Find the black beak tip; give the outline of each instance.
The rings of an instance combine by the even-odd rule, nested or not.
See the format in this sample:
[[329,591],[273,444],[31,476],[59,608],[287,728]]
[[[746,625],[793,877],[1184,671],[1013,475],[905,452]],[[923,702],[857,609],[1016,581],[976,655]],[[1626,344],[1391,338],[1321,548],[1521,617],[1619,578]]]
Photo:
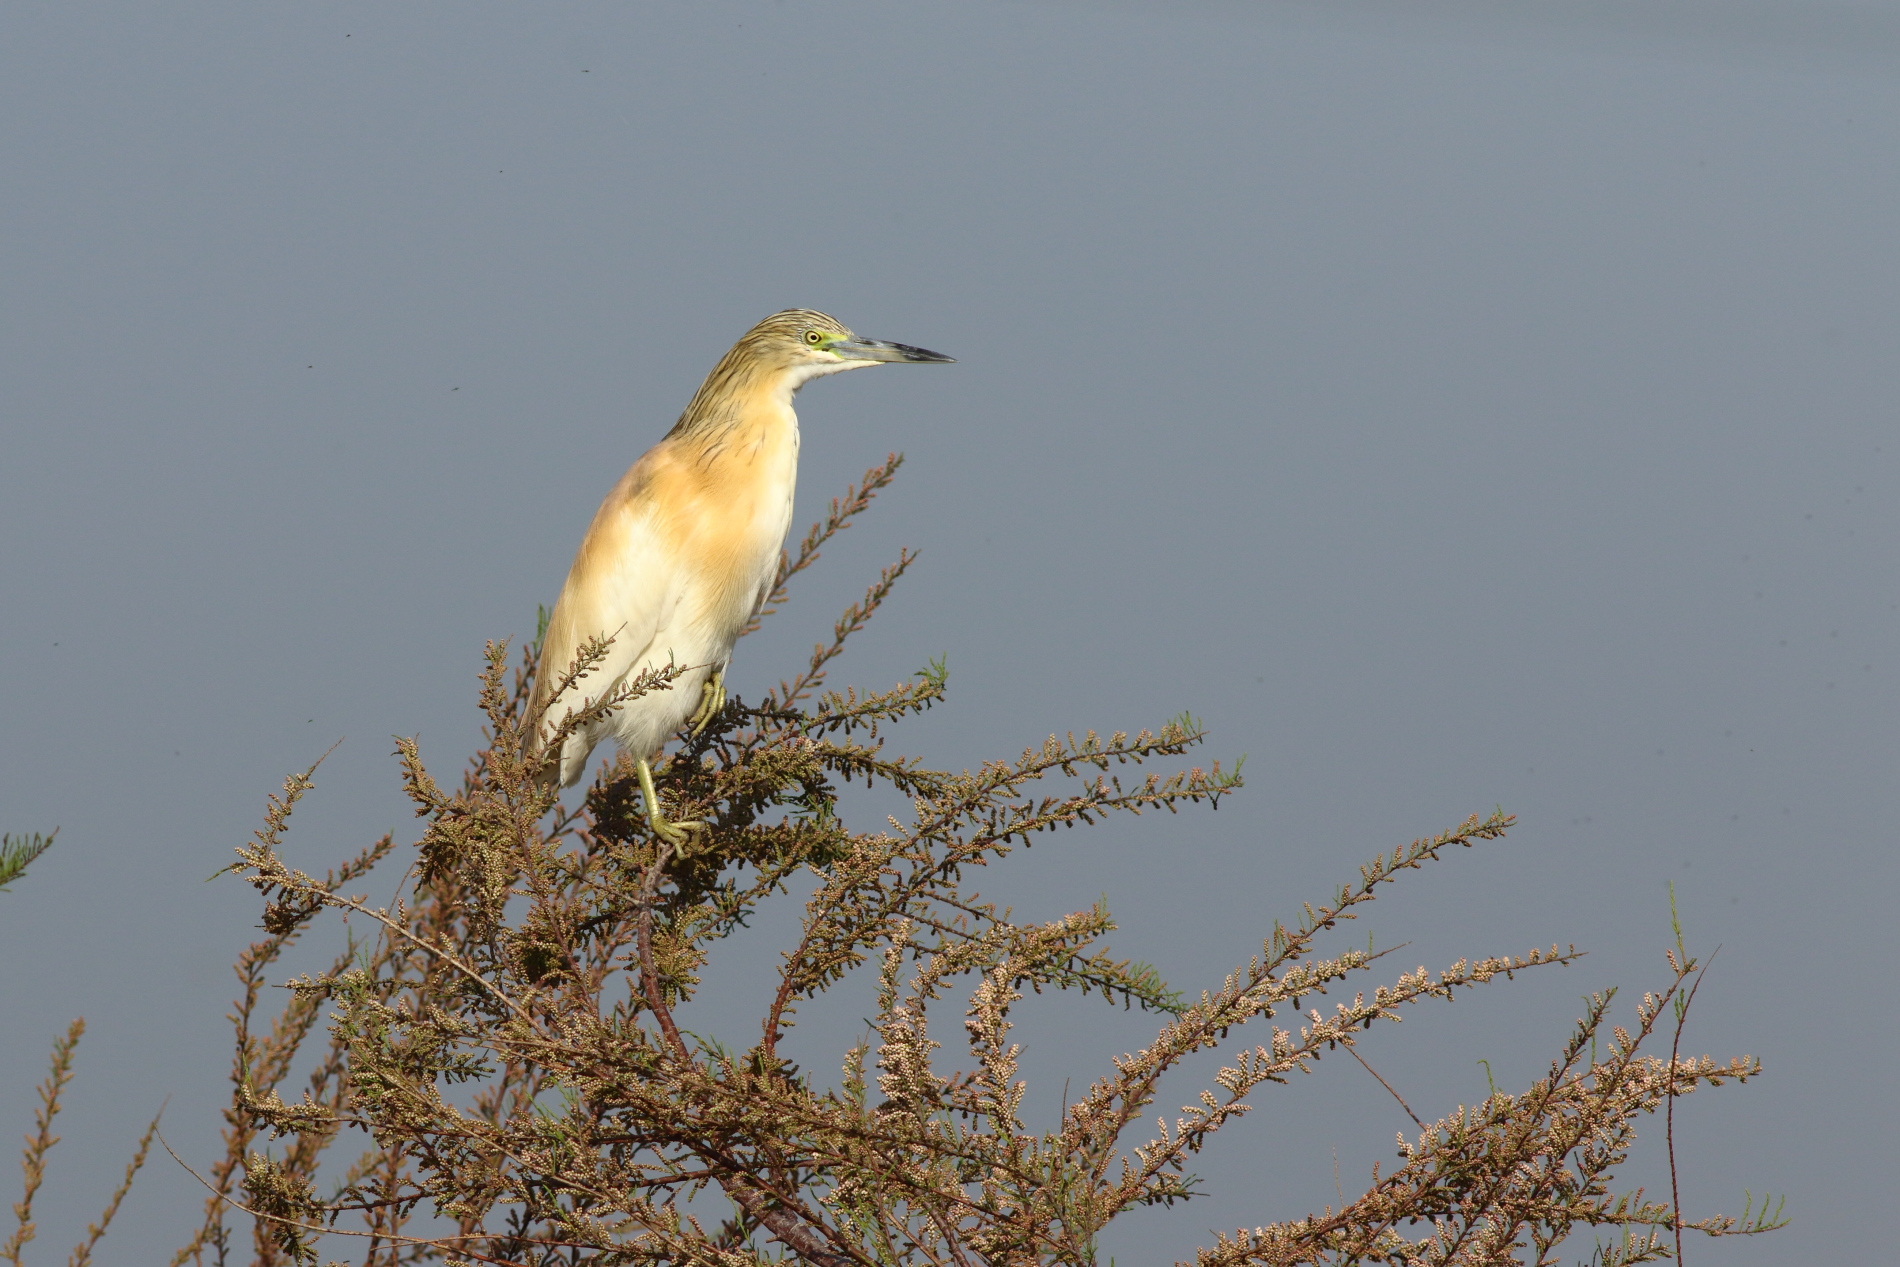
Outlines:
[[921,348],[898,344],[908,360],[919,363],[955,363],[955,358]]

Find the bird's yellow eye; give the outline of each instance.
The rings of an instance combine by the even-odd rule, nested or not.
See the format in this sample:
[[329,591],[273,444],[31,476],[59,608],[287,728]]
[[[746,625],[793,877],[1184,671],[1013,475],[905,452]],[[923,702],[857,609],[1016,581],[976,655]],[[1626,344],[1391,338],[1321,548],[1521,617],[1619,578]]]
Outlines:
[[805,340],[809,346],[816,347],[820,346],[825,340],[824,333],[815,329],[806,331]]

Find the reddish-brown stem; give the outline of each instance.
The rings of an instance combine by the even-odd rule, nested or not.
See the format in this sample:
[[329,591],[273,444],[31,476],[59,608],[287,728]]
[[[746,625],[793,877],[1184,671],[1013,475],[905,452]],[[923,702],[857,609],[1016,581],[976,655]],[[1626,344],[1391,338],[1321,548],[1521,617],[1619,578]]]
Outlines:
[[1671,1182],[1671,1205],[1677,1267],[1681,1267],[1682,1259],[1683,1228],[1673,1131],[1673,1109],[1676,1098],[1676,1066],[1681,1038],[1689,1008],[1707,970],[1706,965],[1698,971],[1688,993],[1677,1010],[1677,1018],[1672,1040],[1670,1067],[1665,1115],[1666,1146]]
[[1401,1095],[1359,1055],[1351,1044],[1345,1044],[1344,1049],[1374,1077],[1393,1097],[1421,1130],[1426,1129],[1425,1124],[1413,1111]]
[[[796,1254],[820,1267],[849,1267],[871,1261],[856,1255],[835,1252],[822,1234],[810,1222],[782,1206],[775,1207],[765,1191],[753,1183],[733,1176],[745,1170],[731,1159],[720,1158],[730,1169],[717,1178],[721,1187],[741,1208]],[[684,1064],[693,1059],[667,1006],[652,954],[652,910],[660,876],[673,854],[673,846],[665,845],[647,873],[638,925],[636,951],[641,967],[642,993],[671,1053]]]

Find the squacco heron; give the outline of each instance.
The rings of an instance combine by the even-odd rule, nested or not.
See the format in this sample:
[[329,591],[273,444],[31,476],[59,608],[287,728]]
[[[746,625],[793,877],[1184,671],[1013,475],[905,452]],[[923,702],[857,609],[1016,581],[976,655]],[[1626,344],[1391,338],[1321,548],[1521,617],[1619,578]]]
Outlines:
[[[697,823],[668,821],[656,796],[649,759],[671,734],[690,724],[697,734],[725,704],[724,675],[735,642],[772,590],[792,515],[799,433],[792,397],[811,378],[886,363],[949,363],[953,359],[921,348],[858,337],[835,319],[816,311],[793,309],[770,315],[745,334],[710,372],[673,428],[632,466],[602,502],[576,554],[545,631],[534,702],[542,720],[536,736],[543,744],[568,715],[645,672],[673,666],[685,671],[666,689],[648,691],[567,737],[549,774],[563,787],[579,781],[591,752],[609,733],[635,759],[647,816],[655,833],[677,846]],[[605,661],[554,699],[549,698],[588,638],[611,637]]]

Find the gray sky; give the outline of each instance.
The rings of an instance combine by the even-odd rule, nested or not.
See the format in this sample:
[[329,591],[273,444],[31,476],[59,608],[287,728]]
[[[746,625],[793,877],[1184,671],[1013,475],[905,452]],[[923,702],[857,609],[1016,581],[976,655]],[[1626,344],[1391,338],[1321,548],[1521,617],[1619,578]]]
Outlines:
[[[168,1094],[167,1137],[189,1159],[212,1156],[229,1057],[229,967],[257,917],[248,887],[201,882],[258,823],[265,796],[342,736],[289,840],[292,860],[314,871],[387,829],[413,834],[388,736],[415,733],[443,775],[472,747],[482,640],[531,632],[601,494],[671,422],[714,359],[760,315],[795,304],[961,358],[955,368],[854,374],[806,390],[799,525],[888,449],[910,455],[901,481],[734,662],[733,689],[756,698],[903,544],[923,558],[840,676],[879,687],[947,653],[953,702],[901,734],[903,747],[960,766],[1078,728],[1137,728],[1191,707],[1250,781],[1219,813],[1136,820],[1047,840],[988,877],[990,894],[1041,917],[1107,898],[1123,924],[1112,944],[1198,992],[1370,855],[1500,803],[1521,817],[1512,837],[1410,880],[1347,937],[1411,942],[1402,966],[1573,941],[1592,955],[1382,1029],[1364,1051],[1423,1114],[1464,1103],[1539,1074],[1590,990],[1661,983],[1672,879],[1693,948],[1723,948],[1696,1007],[1694,1050],[1762,1057],[1767,1077],[1683,1104],[1679,1147],[1690,1214],[1739,1209],[1744,1188],[1788,1193],[1796,1231],[1699,1250],[1698,1262],[1875,1261],[1885,1234],[1895,1007],[1896,401],[1900,401],[1900,9],[1824,4],[685,4],[11,4],[0,10],[0,322],[1,826],[62,830],[58,847],[1,904],[0,1136],[25,1132],[48,1043],[75,1013],[91,1023],[40,1222],[51,1255],[95,1213],[144,1120]],[[1181,1258],[1219,1229],[1301,1214],[1356,1188],[1407,1120],[1356,1064],[1329,1059],[1314,1078],[1263,1091],[1204,1164],[1210,1200],[1118,1224],[1103,1248],[1128,1264]],[[1141,1016],[1047,998],[1025,1011],[1033,1105],[1046,1114],[1153,1029]],[[189,1234],[198,1189],[163,1158],[140,1180],[100,1261],[144,1264]],[[806,1017],[799,1059],[830,1069],[864,1013],[852,998]],[[737,1037],[777,924],[718,970]],[[1657,1121],[1626,1179],[1664,1188]]]

